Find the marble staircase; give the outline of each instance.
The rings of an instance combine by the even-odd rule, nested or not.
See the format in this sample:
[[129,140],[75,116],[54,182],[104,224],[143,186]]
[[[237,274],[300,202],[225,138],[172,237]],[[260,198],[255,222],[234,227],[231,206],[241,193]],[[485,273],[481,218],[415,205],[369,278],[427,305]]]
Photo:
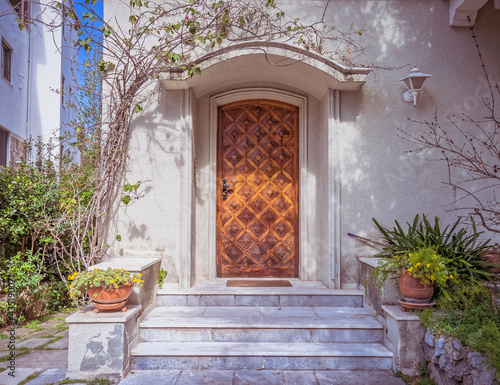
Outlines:
[[166,287],[157,293],[157,306],[139,324],[140,343],[132,350],[132,370],[156,370],[167,369],[190,370],[239,370],[243,369],[314,370],[386,370],[392,368],[392,353],[383,344],[383,326],[363,307],[363,292],[358,290],[330,290],[320,283],[291,280],[293,287],[275,288],[263,287],[225,288],[225,280],[219,279],[215,281],[200,283],[187,290]]

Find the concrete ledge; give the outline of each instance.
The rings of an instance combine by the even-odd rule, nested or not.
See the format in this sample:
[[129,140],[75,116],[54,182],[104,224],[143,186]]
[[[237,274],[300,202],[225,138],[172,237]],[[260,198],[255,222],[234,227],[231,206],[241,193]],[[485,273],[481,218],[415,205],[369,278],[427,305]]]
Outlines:
[[124,323],[136,315],[137,312],[141,310],[142,306],[138,305],[129,305],[127,301],[126,307],[128,309],[124,312],[120,311],[102,311],[96,314],[92,311],[96,308],[92,305],[86,306],[86,307],[75,313],[66,318],[66,323],[70,324],[87,323],[91,324],[100,323]]
[[365,295],[364,300],[366,305],[376,313],[383,314],[382,305],[396,305],[399,298],[400,298],[399,285],[394,283],[394,279],[389,279],[378,293],[376,285],[374,282],[364,282],[368,279],[371,272],[378,264],[382,258],[359,258],[360,264],[360,282],[369,285],[365,287]]
[[68,377],[74,379],[90,379],[99,376],[105,376],[109,378],[121,378],[127,374],[130,369],[131,344],[137,337],[138,332],[137,321],[142,307],[138,305],[133,306],[127,306],[127,312],[104,312],[96,314],[93,313],[94,306],[89,306],[68,317],[66,321],[69,325],[68,370]]
[[393,318],[398,321],[420,321],[418,314],[411,312],[407,312],[409,311],[404,312],[401,310],[401,306],[389,305],[382,305],[382,309],[385,313]]
[[153,307],[156,302],[156,297],[157,285],[161,262],[161,258],[118,258],[111,260],[89,267],[89,271],[95,268],[105,270],[109,267],[112,268],[122,268],[135,274],[141,273],[144,283],[142,287],[135,287],[127,303],[129,305],[142,305],[141,313],[151,307]]

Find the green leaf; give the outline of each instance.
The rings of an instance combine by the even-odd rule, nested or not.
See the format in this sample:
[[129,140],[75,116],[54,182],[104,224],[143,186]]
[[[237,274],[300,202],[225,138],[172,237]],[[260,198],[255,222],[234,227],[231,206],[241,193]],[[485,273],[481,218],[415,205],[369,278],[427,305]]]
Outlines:
[[135,24],[137,21],[137,17],[135,15],[131,15],[129,18],[130,22],[133,24]]
[[121,199],[121,200],[125,205],[129,205],[127,204],[129,203],[131,199],[129,195],[125,195],[127,196],[123,196]]
[[116,237],[115,237],[118,242],[122,241],[121,240],[121,235],[116,235]]
[[134,113],[138,113],[142,111],[143,111],[143,109],[141,105],[137,104],[135,107],[134,111],[136,112]]

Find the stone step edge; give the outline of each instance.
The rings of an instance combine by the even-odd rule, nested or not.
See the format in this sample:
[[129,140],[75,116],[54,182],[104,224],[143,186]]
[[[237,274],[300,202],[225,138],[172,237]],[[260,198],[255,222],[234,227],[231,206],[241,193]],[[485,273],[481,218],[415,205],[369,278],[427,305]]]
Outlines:
[[136,357],[255,357],[348,357],[393,358],[393,353],[380,343],[314,343],[310,342],[296,343],[266,342],[172,342],[141,342],[131,351],[131,356]]
[[145,322],[139,324],[139,329],[183,329],[187,330],[206,329],[256,329],[260,330],[277,329],[294,329],[305,330],[303,329],[312,330],[320,329],[343,330],[349,329],[358,330],[383,330],[383,325],[352,325],[310,324],[302,324],[302,325],[286,323],[280,324],[240,324],[202,325],[198,325],[194,324],[186,325],[185,321],[182,323],[156,324]]
[[212,295],[210,296],[229,295],[254,296],[334,296],[363,296],[364,292],[360,290],[338,291],[330,291],[314,290],[302,292],[298,291],[292,291],[288,292],[283,290],[271,290],[275,288],[269,288],[266,292],[249,290],[229,290],[225,291],[215,290],[170,290],[159,289],[157,292],[157,296],[175,296],[182,295],[205,296]]

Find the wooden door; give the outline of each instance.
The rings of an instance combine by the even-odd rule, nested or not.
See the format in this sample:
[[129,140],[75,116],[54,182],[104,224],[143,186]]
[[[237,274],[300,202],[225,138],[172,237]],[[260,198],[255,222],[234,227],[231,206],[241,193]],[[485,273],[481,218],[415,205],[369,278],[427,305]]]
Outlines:
[[[217,277],[298,277],[298,184],[299,166],[298,151],[299,145],[298,108],[284,103],[267,100],[248,100],[219,107],[218,115],[217,235]],[[228,185],[227,199],[223,200],[222,187],[224,179]]]

